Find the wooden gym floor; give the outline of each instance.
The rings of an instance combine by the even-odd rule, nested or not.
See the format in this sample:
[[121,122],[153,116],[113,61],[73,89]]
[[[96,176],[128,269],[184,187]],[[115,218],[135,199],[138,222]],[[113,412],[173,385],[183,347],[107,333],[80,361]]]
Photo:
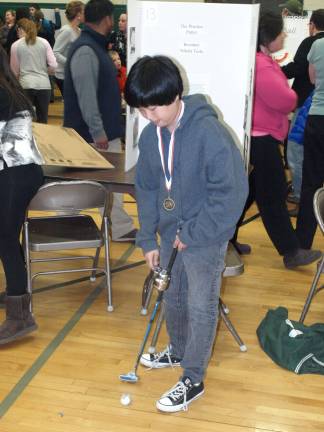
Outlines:
[[[100,279],[93,283],[88,280],[73,285],[57,286],[68,280],[66,276],[36,278],[34,293],[34,311],[39,327],[38,331],[22,340],[0,348],[0,432],[106,432],[155,431],[270,432],[285,432],[324,431],[324,377],[319,375],[296,375],[277,366],[259,348],[255,330],[268,309],[281,305],[289,308],[289,317],[294,320],[298,319],[315,271],[315,264],[298,271],[286,270],[267,237],[259,218],[240,229],[240,241],[250,243],[253,250],[250,256],[244,257],[245,271],[242,276],[224,279],[221,296],[230,308],[230,317],[249,350],[243,354],[222,322],[219,327],[212,356],[205,381],[206,394],[190,406],[188,411],[169,415],[156,412],[155,400],[176,382],[180,373],[179,369],[146,371],[141,366],[138,371],[141,380],[135,385],[119,382],[119,375],[132,369],[147,323],[147,318],[140,315],[141,290],[148,269],[142,266],[113,274],[113,293],[115,309],[113,313],[106,313],[106,296]],[[129,244],[112,243],[112,266],[117,267],[125,262],[133,263],[142,259],[141,251]],[[319,293],[312,306],[305,323],[324,322],[324,294]],[[136,205],[125,195],[126,208],[137,224]],[[125,408],[119,403],[122,393],[130,393],[133,402]],[[50,107],[52,114],[58,113],[56,118],[51,117],[51,122],[59,122],[61,106],[57,103]],[[318,230],[313,247],[324,249],[324,239]],[[167,340],[164,329],[159,340],[158,348],[163,348]],[[0,268],[0,288],[5,286],[4,274]],[[257,213],[253,207],[248,216]],[[0,318],[5,316],[2,308]]]

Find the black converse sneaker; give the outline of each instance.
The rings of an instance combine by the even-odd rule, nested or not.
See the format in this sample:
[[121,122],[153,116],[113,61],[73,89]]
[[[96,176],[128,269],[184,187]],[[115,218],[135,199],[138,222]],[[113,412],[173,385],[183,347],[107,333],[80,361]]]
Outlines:
[[195,384],[191,382],[190,378],[184,377],[172,388],[167,392],[163,394],[156,404],[157,409],[164,412],[176,412],[182,410],[187,410],[188,404],[201,396],[204,392],[204,386],[203,382]]
[[174,356],[170,351],[170,347],[168,345],[167,348],[163,351],[158,353],[150,354],[151,353],[146,353],[141,356],[140,363],[145,366],[152,369],[156,368],[160,368],[180,366],[180,359]]

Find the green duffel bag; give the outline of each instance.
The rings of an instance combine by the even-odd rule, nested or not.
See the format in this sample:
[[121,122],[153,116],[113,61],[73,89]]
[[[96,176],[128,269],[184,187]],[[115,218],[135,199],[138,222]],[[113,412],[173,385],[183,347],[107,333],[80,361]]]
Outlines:
[[265,317],[261,322],[257,330],[257,334],[261,347],[270,358],[280,366],[299,374],[311,373],[324,375],[324,324],[317,323],[310,326],[306,326],[296,321],[292,321],[288,319],[288,310],[283,307],[278,307],[277,309],[268,311]]

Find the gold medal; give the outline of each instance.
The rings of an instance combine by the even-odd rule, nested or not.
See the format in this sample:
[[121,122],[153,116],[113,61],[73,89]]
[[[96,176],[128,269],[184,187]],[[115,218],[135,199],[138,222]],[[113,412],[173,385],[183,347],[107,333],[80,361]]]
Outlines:
[[175,207],[175,203],[173,199],[169,197],[167,198],[163,201],[163,208],[167,211],[172,211]]

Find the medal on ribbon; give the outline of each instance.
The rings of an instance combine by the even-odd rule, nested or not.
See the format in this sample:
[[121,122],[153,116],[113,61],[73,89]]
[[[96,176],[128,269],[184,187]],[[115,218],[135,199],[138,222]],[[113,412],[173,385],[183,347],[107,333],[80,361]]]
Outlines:
[[175,203],[173,199],[169,197],[168,197],[164,199],[163,204],[163,208],[168,211],[172,211],[175,207]]
[[159,127],[156,128],[158,140],[158,146],[161,160],[162,168],[164,173],[166,190],[167,190],[167,198],[164,199],[162,204],[164,209],[167,211],[171,211],[175,209],[176,204],[173,198],[170,197],[171,193],[173,170],[174,144],[175,142],[175,132],[180,123],[180,120],[183,114],[184,110],[184,104],[181,100],[181,110],[179,116],[177,125],[173,131],[172,131],[170,140],[169,144],[168,155],[168,171],[170,175],[169,178],[166,172],[164,156],[164,149],[161,131],[161,128]]

